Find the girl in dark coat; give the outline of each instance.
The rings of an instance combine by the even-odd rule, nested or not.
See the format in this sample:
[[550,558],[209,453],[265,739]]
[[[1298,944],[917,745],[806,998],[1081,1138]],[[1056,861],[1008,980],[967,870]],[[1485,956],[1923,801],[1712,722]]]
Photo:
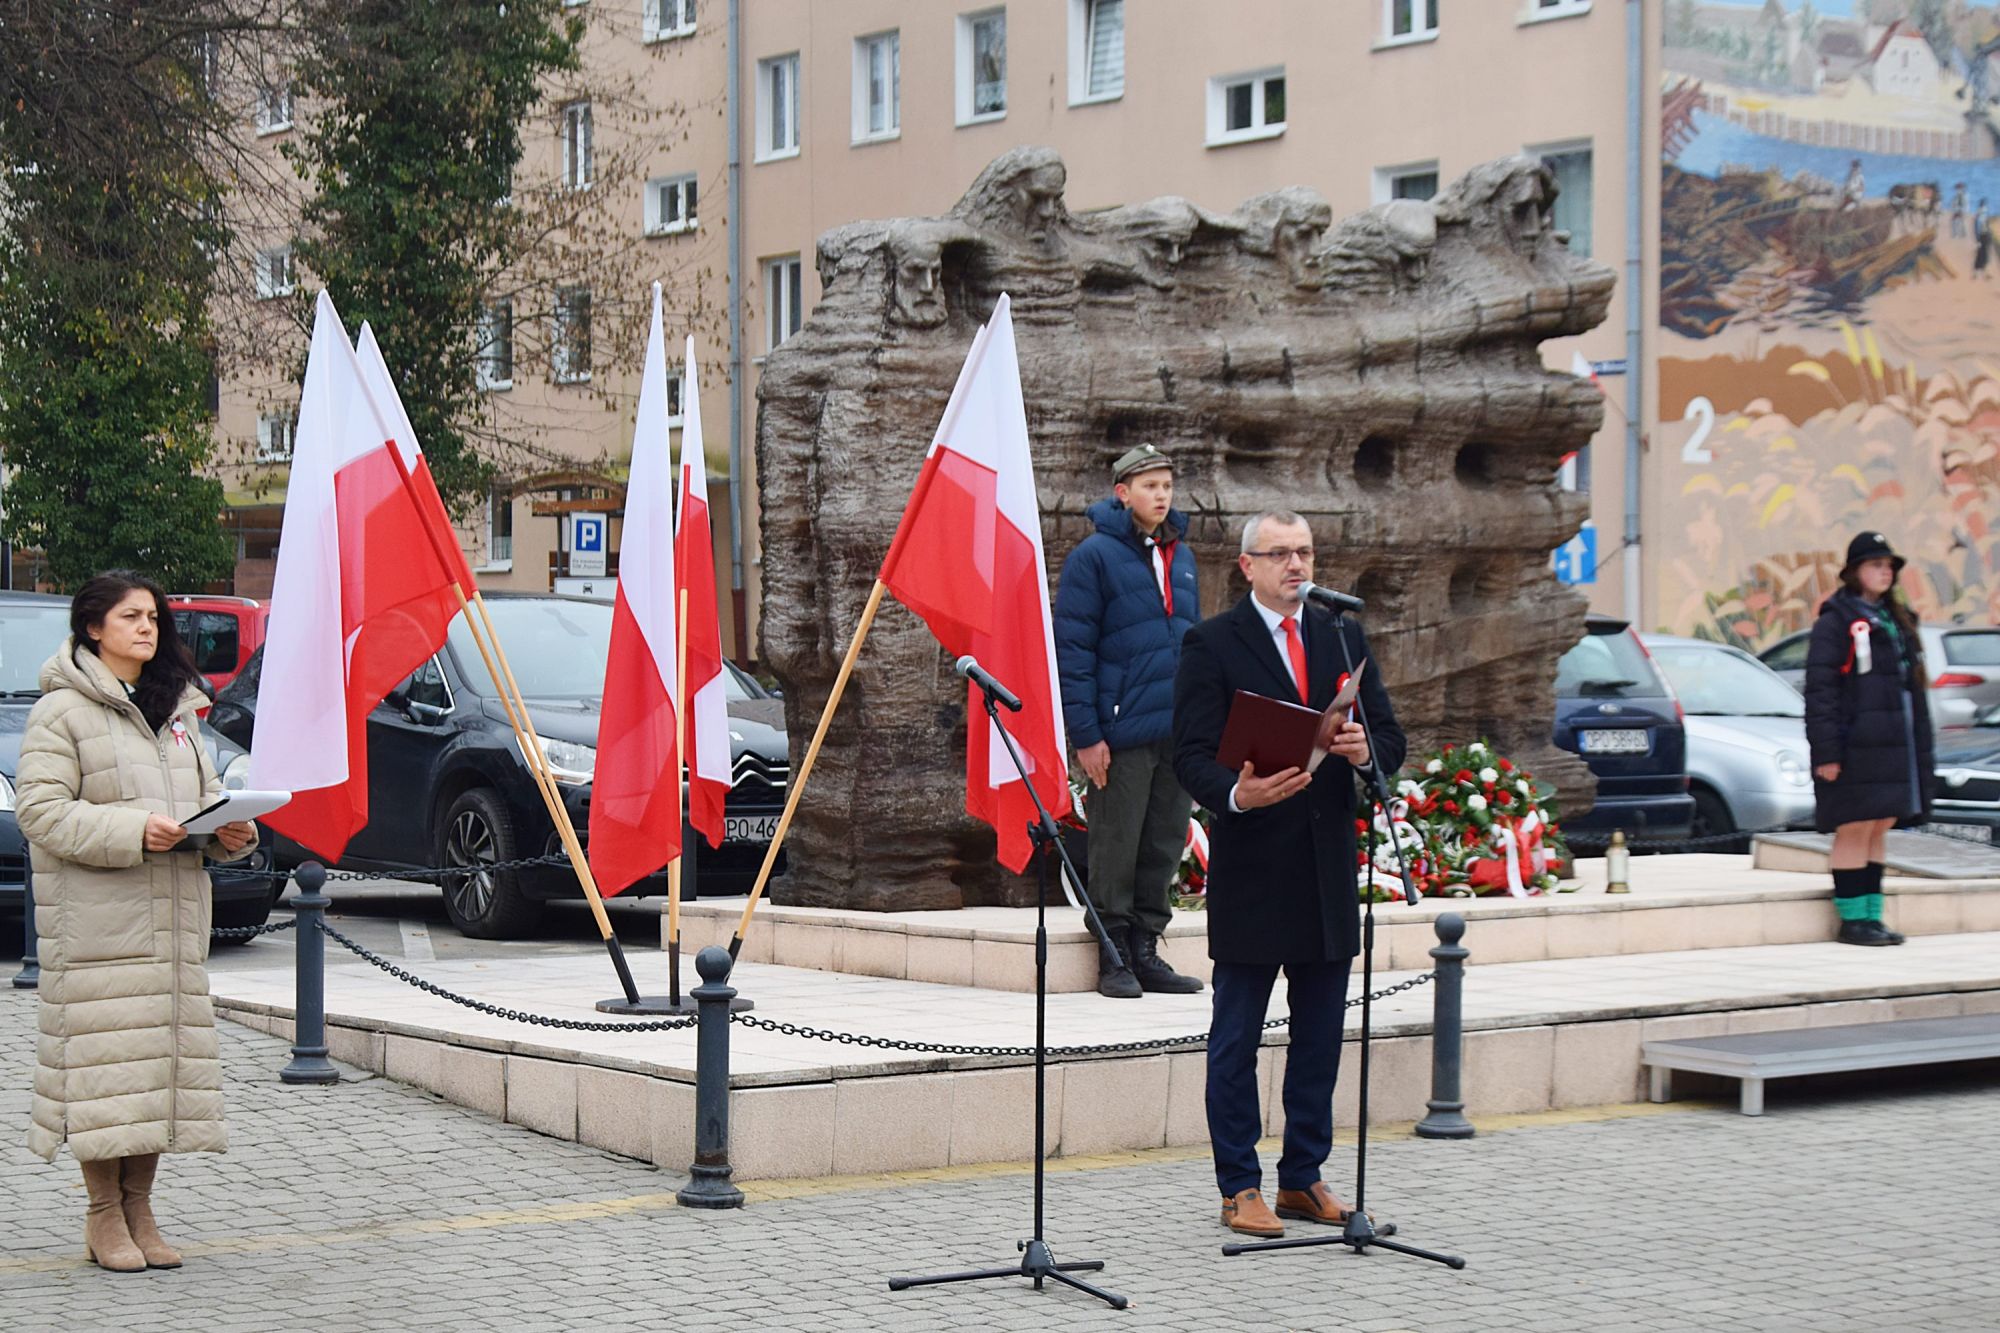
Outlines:
[[1889,827],[1913,825],[1928,817],[1934,741],[1927,706],[1927,676],[1915,617],[1894,587],[1905,562],[1879,532],[1854,537],[1841,573],[1842,590],[1827,598],[1812,632],[1805,680],[1806,728],[1815,781],[1817,829],[1835,834],[1830,858],[1842,943],[1875,946],[1902,944],[1905,938],[1882,924],[1883,841]]

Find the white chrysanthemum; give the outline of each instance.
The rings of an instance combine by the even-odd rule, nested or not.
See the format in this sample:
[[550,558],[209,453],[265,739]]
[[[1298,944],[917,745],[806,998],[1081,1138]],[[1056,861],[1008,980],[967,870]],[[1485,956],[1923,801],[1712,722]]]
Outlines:
[[1473,742],[1467,748],[1468,754],[1483,754],[1487,752],[1487,749],[1482,742]]
[[1517,780],[1515,786],[1524,795],[1532,795],[1532,791],[1531,784],[1525,780]]
[[1488,768],[1482,768],[1477,775],[1482,783],[1490,784],[1498,781],[1498,775],[1497,771],[1490,767]]
[[1483,810],[1487,808],[1486,798],[1482,794],[1475,793],[1467,798],[1467,807],[1472,810]]
[[1441,759],[1434,758],[1428,762],[1425,768],[1426,773],[1431,774],[1437,774],[1443,770],[1444,765]]

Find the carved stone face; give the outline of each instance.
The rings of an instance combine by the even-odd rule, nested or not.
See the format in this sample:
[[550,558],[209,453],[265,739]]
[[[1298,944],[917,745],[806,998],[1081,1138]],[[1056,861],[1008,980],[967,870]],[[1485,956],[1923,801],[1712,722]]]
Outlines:
[[1029,240],[1037,245],[1048,246],[1053,239],[1062,216],[1066,174],[1060,165],[1039,167],[1016,179],[1012,184],[1015,197],[1014,202],[1022,229]]
[[1322,232],[1321,228],[1310,223],[1288,219],[1278,223],[1273,232],[1273,246],[1276,254],[1284,265],[1293,284],[1300,289],[1316,290],[1324,285],[1325,277],[1321,271],[1317,249]]
[[942,259],[936,247],[921,247],[907,250],[899,247],[895,252],[894,293],[895,316],[898,321],[911,327],[934,327],[945,322],[948,316],[941,283]]
[[1516,247],[1523,254],[1532,255],[1544,235],[1551,232],[1553,223],[1552,200],[1544,183],[1537,174],[1522,173],[1514,178],[1503,197],[1507,210],[1507,226]]

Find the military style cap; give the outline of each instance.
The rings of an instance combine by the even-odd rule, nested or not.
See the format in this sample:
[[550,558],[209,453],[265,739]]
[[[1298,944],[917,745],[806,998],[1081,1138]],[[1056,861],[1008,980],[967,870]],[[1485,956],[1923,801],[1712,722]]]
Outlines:
[[1133,475],[1162,468],[1172,470],[1174,465],[1171,459],[1153,444],[1147,443],[1131,449],[1116,460],[1112,468],[1112,479],[1114,484],[1121,482]]

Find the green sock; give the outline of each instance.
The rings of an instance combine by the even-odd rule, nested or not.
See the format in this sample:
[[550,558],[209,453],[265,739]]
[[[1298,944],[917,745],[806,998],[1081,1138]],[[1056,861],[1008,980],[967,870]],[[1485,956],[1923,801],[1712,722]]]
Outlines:
[[1864,919],[1880,921],[1883,917],[1884,901],[1884,895],[1878,892],[1863,895],[1860,900],[1866,907]]
[[1873,914],[1869,909],[1869,895],[1854,895],[1852,896],[1836,896],[1833,901],[1841,921],[1852,921],[1873,919]]

